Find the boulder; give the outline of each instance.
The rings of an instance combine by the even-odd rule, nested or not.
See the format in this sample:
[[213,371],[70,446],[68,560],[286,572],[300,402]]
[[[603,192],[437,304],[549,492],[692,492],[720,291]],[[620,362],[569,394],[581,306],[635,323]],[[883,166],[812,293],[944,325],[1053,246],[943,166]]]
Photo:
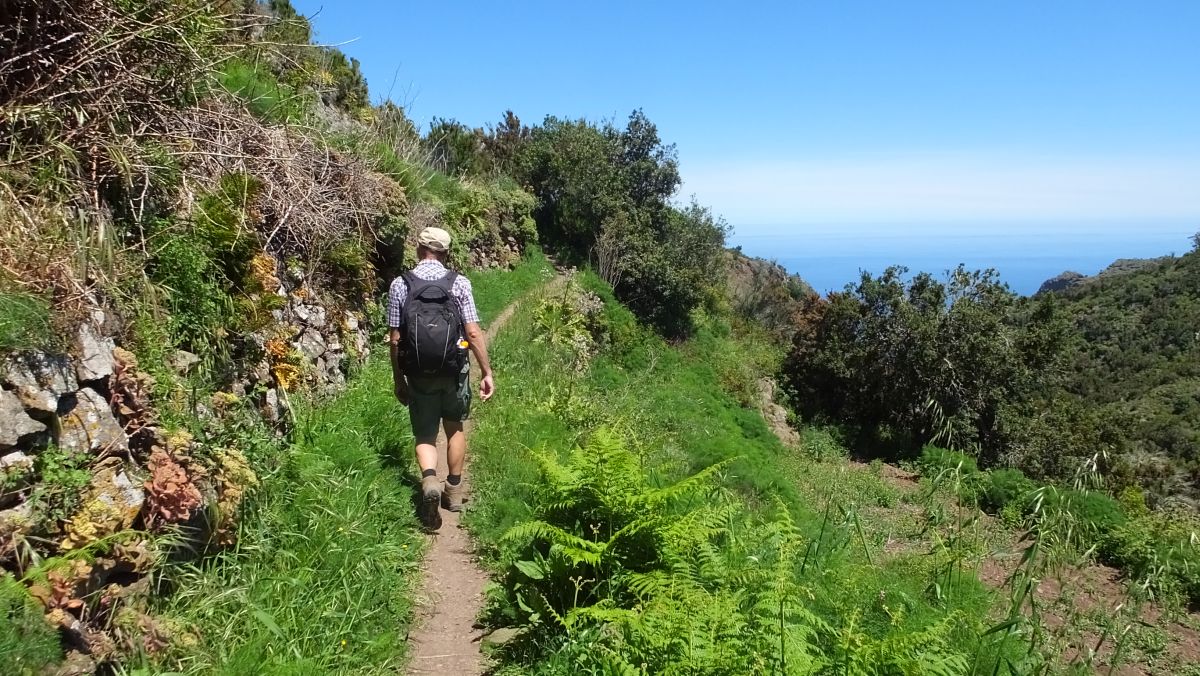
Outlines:
[[327,321],[325,308],[318,305],[297,304],[294,309],[295,316],[303,323],[316,328],[321,328],[325,326]]
[[97,392],[89,388],[83,388],[72,395],[64,396],[60,402],[59,414],[60,422],[59,446],[72,452],[79,453],[87,452],[92,453],[113,450],[128,450],[128,439],[112,412],[108,402]]
[[278,425],[287,421],[288,404],[286,400],[280,397],[277,388],[273,388],[266,390],[260,411],[266,421],[274,425]]
[[10,356],[4,363],[0,378],[11,387],[24,406],[33,413],[52,414],[57,410],[58,397],[78,389],[78,383],[68,357],[64,355],[52,355],[40,352],[30,352]]
[[26,414],[24,405],[17,395],[7,390],[0,390],[0,449],[15,446],[24,437],[46,431],[47,426]]
[[78,335],[78,344],[80,359],[76,367],[76,372],[80,382],[89,382],[104,379],[113,374],[114,360],[112,351],[115,346],[114,340],[110,337],[103,336],[97,327],[103,325],[105,316],[102,311],[97,310],[93,314],[93,322],[81,324]]
[[323,337],[318,331],[311,329],[306,329],[300,336],[294,346],[310,360],[314,360],[326,352],[327,347]]

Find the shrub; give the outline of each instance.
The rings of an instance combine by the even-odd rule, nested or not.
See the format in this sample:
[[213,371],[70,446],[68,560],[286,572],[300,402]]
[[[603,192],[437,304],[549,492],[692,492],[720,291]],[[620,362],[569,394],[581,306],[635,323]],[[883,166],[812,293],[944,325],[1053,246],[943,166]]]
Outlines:
[[1192,512],[1176,510],[1145,512],[1114,527],[1100,539],[1098,550],[1101,560],[1122,569],[1127,576],[1159,598],[1168,602],[1200,604],[1200,553],[1196,539],[1200,531],[1200,519]]
[[1036,488],[1036,484],[1025,476],[1020,470],[1012,468],[1004,468],[990,471],[986,473],[986,480],[980,499],[980,506],[985,510],[993,514],[1002,512],[1010,503],[1017,502]]
[[369,254],[361,242],[357,240],[344,240],[336,244],[325,253],[323,260],[334,280],[332,288],[347,291],[350,296],[361,296],[369,293],[373,290],[375,277]]
[[922,450],[921,457],[918,463],[922,473],[932,477],[944,471],[951,470],[956,470],[964,476],[975,474],[979,472],[978,466],[974,458],[963,453],[927,444]]
[[217,74],[217,80],[223,89],[241,99],[252,114],[265,121],[280,123],[296,122],[303,119],[308,102],[291,87],[282,83],[266,68],[239,60],[230,60]]
[[[1041,508],[1044,511],[1057,510],[1069,517],[1077,529],[1082,543],[1088,545],[1094,544],[1097,538],[1105,535],[1129,521],[1119,502],[1104,493],[1071,489],[1061,490],[1051,488],[1039,493],[1043,496]],[[1031,510],[1037,505],[1031,495],[1027,506]]]

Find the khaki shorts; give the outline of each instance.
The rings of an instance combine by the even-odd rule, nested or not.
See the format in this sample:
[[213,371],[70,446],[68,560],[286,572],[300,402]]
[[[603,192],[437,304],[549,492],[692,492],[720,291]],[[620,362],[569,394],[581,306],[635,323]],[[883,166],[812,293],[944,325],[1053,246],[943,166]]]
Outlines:
[[457,376],[411,377],[408,379],[410,395],[409,407],[410,419],[414,436],[418,443],[434,443],[442,420],[466,421],[469,415],[472,396],[468,369]]

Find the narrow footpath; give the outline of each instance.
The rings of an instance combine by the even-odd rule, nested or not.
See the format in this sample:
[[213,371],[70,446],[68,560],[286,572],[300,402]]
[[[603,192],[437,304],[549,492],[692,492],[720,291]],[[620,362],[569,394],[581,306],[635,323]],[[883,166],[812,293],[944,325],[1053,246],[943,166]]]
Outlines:
[[[430,541],[422,571],[422,580],[417,595],[417,627],[411,634],[412,656],[407,673],[416,675],[436,673],[469,676],[485,674],[487,661],[481,651],[482,629],[476,626],[476,619],[484,605],[484,589],[489,579],[474,554],[471,539],[460,523],[460,514],[442,510],[443,524],[437,533],[428,536]],[[556,286],[563,278],[555,278],[509,305],[491,323],[486,332],[489,345],[511,317],[520,303],[550,286]],[[465,426],[468,437],[468,449],[464,479],[468,487],[466,510],[471,508],[470,475],[472,421],[468,420]],[[439,452],[438,477],[447,476],[445,435],[440,431],[437,444]],[[477,389],[480,376],[478,365],[473,362],[471,371],[472,387]],[[498,383],[497,396],[503,397],[503,381]],[[473,407],[482,404],[475,400]]]

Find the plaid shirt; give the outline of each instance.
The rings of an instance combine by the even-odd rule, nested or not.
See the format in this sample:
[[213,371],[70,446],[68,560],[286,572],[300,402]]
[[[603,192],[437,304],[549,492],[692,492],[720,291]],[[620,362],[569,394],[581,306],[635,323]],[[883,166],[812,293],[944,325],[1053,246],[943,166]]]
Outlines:
[[[461,274],[456,279],[451,290],[452,295],[459,304],[464,323],[476,323],[480,321],[473,296],[471,282]],[[403,324],[403,306],[407,299],[408,286],[402,276],[395,278],[390,287],[387,315],[389,328],[401,328]],[[418,278],[429,281],[440,279],[446,275],[449,270],[438,260],[425,260],[417,264],[411,272]]]

